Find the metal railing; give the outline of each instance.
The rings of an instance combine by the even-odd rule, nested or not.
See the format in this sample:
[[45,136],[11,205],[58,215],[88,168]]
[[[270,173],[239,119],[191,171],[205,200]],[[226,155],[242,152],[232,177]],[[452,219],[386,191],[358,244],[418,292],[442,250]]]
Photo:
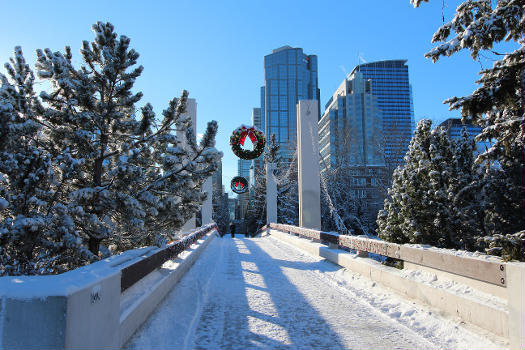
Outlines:
[[161,266],[167,261],[176,257],[185,250],[212,230],[217,229],[217,225],[215,223],[211,223],[191,233],[179,240],[169,244],[164,248],[147,257],[136,262],[122,269],[121,280],[121,292],[126,290],[138,281],[153,271]]

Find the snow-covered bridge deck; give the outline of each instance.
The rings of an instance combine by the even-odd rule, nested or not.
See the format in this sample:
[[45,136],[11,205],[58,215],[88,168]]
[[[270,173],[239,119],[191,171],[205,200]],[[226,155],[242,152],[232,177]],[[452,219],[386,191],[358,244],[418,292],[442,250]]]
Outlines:
[[126,345],[127,349],[444,349],[500,348],[500,347],[450,321],[446,320],[423,308],[399,299],[356,275],[345,272],[341,267],[305,253],[271,237],[249,239],[224,237],[215,239],[151,317]]

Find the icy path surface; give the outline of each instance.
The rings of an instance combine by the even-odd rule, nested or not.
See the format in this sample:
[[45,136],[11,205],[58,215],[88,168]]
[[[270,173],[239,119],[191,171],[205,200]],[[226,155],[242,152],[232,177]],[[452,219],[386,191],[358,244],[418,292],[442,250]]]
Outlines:
[[190,270],[145,324],[126,345],[128,349],[294,349],[472,349],[477,347],[487,349],[500,347],[459,327],[407,302],[398,302],[386,292],[368,291],[376,286],[354,275],[348,275],[338,266],[307,254],[270,237],[250,239],[225,237],[215,238]]

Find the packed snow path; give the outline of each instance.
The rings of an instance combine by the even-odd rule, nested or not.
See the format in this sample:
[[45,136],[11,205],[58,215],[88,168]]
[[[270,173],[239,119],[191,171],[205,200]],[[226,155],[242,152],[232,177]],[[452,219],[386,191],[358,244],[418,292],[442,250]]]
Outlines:
[[[429,321],[431,331],[425,327],[408,327],[379,301],[365,297],[361,294],[333,283],[334,276],[340,272],[340,267],[309,255],[270,237],[250,239],[225,237],[214,239],[191,269],[168,296],[154,314],[126,345],[127,349],[357,349],[436,349],[467,348],[480,343],[480,339],[466,331],[450,338],[450,330],[445,327],[432,327],[433,322],[437,325],[444,320]],[[426,312],[412,308],[406,314],[425,313],[424,318],[434,318]],[[457,326],[450,326],[453,332],[458,330]]]

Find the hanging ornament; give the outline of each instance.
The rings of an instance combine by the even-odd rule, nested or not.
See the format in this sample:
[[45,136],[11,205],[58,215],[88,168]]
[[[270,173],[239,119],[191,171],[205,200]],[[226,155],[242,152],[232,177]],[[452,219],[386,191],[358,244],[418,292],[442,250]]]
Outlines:
[[248,182],[245,178],[240,176],[235,176],[231,181],[231,188],[234,193],[241,194],[246,192],[248,188]]
[[[230,145],[234,154],[241,159],[250,160],[257,158],[264,152],[265,143],[265,139],[264,135],[262,131],[255,127],[248,127],[242,124],[242,126],[234,130],[230,138]],[[254,146],[254,150],[247,150],[242,148],[247,137],[251,140]]]

